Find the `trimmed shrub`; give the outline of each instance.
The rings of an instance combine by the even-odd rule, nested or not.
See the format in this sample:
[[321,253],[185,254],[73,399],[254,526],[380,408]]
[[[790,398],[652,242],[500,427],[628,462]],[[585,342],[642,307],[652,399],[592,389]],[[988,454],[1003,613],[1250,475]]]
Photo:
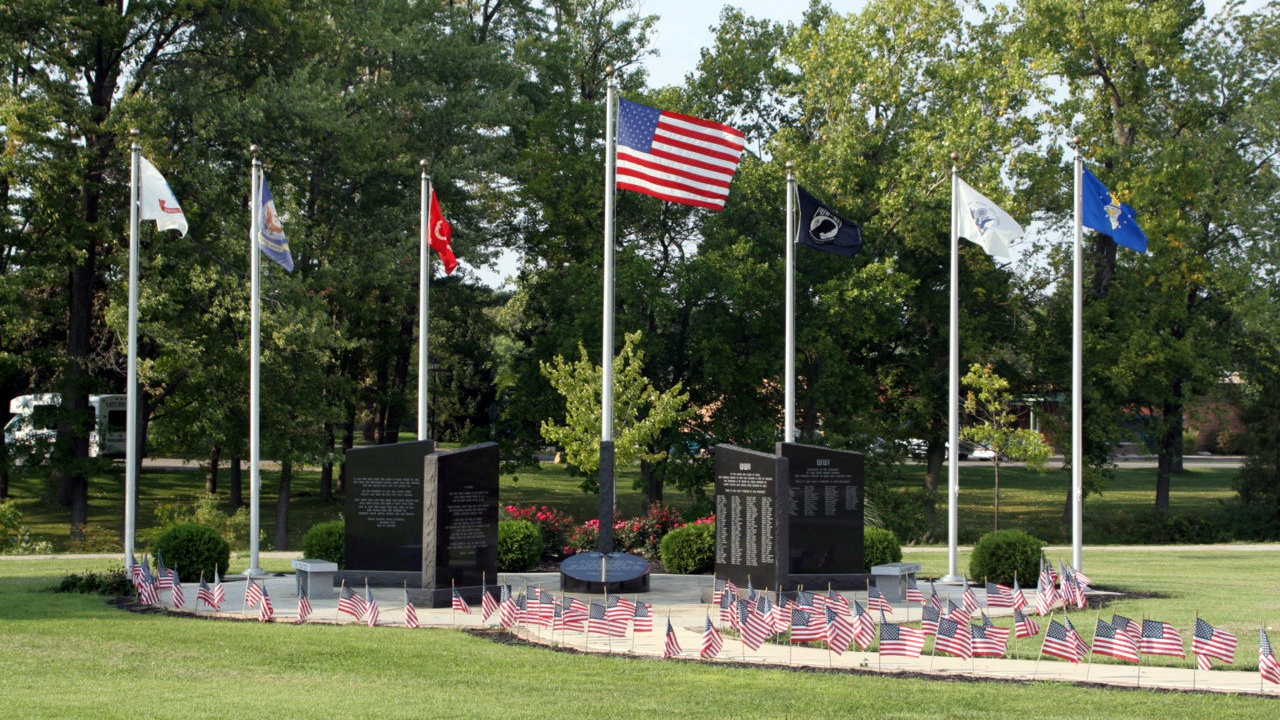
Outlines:
[[54,592],[65,593],[95,593],[105,595],[124,596],[133,592],[133,586],[125,572],[122,566],[116,566],[102,573],[87,572],[83,575],[71,574],[64,577],[56,588]]
[[532,505],[525,507],[508,505],[501,508],[500,517],[507,519],[525,520],[538,527],[544,543],[544,552],[549,559],[556,559],[564,556],[566,552],[567,539],[573,525],[573,518],[562,511],[546,505]]
[[317,524],[311,527],[304,535],[302,539],[302,551],[305,558],[312,558],[336,563],[340,569],[345,569],[345,523],[341,521],[331,521]]
[[1019,529],[992,532],[982,536],[974,547],[970,560],[969,577],[977,581],[988,581],[1008,585],[1014,583],[1015,575],[1022,582],[1031,582],[1038,577],[1044,545],[1043,541]]
[[230,547],[216,530],[195,524],[179,524],[169,529],[156,540],[152,549],[155,554],[164,558],[167,567],[178,571],[179,577],[189,582],[197,581],[202,574],[207,578],[212,578],[215,570],[225,573],[229,567]]
[[864,527],[864,559],[868,570],[873,566],[902,561],[902,553],[898,539],[894,532],[888,529],[872,527]]
[[662,538],[659,551],[661,562],[667,572],[677,574],[699,574],[708,572],[714,569],[715,561],[715,524],[689,524],[670,531]]
[[664,506],[660,503],[652,503],[645,515],[625,520],[615,519],[614,528],[615,549],[639,555],[647,559],[657,559],[660,554],[660,543],[667,533],[684,525],[683,520],[678,510]]
[[501,520],[498,525],[498,550],[497,565],[500,572],[518,572],[530,570],[538,566],[544,549],[542,536],[537,526],[525,520]]

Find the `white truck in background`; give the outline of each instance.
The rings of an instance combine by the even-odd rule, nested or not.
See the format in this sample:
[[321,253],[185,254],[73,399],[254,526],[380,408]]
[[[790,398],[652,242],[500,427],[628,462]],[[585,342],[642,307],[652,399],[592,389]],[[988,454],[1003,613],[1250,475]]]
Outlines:
[[[42,443],[50,447],[56,439],[56,419],[61,400],[59,393],[43,393],[18,396],[10,400],[9,411],[14,415],[5,426],[5,443],[10,446]],[[90,395],[90,406],[95,418],[94,429],[90,435],[90,457],[125,457],[127,443],[127,396],[123,394]]]

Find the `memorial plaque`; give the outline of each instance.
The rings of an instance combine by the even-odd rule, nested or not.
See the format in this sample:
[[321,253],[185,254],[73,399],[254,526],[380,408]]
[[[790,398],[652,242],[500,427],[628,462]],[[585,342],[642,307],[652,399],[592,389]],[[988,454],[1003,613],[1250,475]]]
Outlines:
[[779,504],[779,489],[786,486],[780,479],[786,474],[786,458],[725,445],[715,447],[716,533],[716,575],[744,587],[748,580],[757,588],[777,588],[781,579],[786,575],[786,558],[778,553],[778,547],[787,548],[785,507]]
[[818,576],[829,581],[833,575],[864,575],[864,456],[858,453],[791,443],[778,443],[778,454],[788,459],[789,572],[793,581],[804,584],[804,576]]
[[479,602],[482,579],[495,582],[497,571],[497,552],[499,449],[496,443],[486,443],[462,449],[435,453],[426,458],[423,488],[424,510],[422,525],[421,588],[434,590],[433,607],[447,606],[454,586],[470,601]]
[[433,452],[433,441],[426,440],[350,449],[346,455],[345,554],[346,575],[362,572],[419,573],[421,568],[423,511],[423,475],[425,458]]

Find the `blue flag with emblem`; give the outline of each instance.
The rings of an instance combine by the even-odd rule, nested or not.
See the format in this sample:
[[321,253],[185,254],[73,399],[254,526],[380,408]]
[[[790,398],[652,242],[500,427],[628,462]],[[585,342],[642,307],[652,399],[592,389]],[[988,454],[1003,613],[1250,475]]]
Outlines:
[[258,209],[258,226],[255,233],[258,245],[264,254],[290,272],[293,268],[293,260],[279,215],[275,208],[274,201],[266,180],[262,178],[260,205]]
[[1119,202],[1101,182],[1087,168],[1083,168],[1081,193],[1082,225],[1110,237],[1118,244],[1136,251],[1145,253],[1147,249],[1147,238],[1137,223],[1135,210],[1127,204]]
[[862,247],[862,233],[860,225],[846,220],[815,198],[801,187],[796,186],[799,203],[799,226],[797,230],[797,237],[801,245],[824,252],[841,255],[852,258],[860,252]]

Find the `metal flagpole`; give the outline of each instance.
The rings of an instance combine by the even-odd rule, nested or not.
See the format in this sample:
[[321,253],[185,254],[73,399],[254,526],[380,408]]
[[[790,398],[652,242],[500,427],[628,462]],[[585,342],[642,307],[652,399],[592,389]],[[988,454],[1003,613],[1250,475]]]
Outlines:
[[616,82],[614,75],[614,68],[611,64],[605,71],[607,80],[605,146],[604,150],[606,167],[605,175],[603,285],[602,359],[602,398],[601,431],[598,474],[599,486],[598,516],[599,520],[598,551],[605,555],[613,551],[614,484],[613,401],[614,308],[615,202],[616,166],[615,127]]
[[786,245],[785,260],[785,314],[785,356],[784,365],[785,391],[784,442],[796,442],[795,421],[795,271],[795,230],[794,215],[795,179],[792,162],[786,162],[787,176],[785,231]]
[[1074,139],[1076,150],[1074,166],[1073,308],[1072,365],[1072,438],[1071,442],[1072,460],[1072,531],[1073,565],[1077,570],[1083,570],[1082,555],[1083,445],[1083,384],[1082,361],[1083,336],[1082,285],[1082,158],[1079,151],[1080,137]]
[[426,171],[427,163],[426,159],[422,159],[419,164],[421,169],[420,208],[419,316],[418,321],[419,342],[418,373],[417,440],[429,440],[428,417],[428,322],[430,261],[429,256],[429,223],[430,178]]
[[959,269],[958,250],[958,222],[956,204],[958,185],[957,153],[952,153],[950,240],[950,326],[948,372],[949,376],[948,397],[948,573],[942,580],[946,582],[956,582],[962,580],[958,574],[958,510],[959,476],[958,464],[959,448],[959,378],[957,370],[959,359],[959,301],[958,278]]
[[260,431],[259,426],[260,404],[259,386],[260,376],[260,283],[259,279],[260,257],[257,240],[261,194],[261,162],[256,155],[260,148],[255,144],[249,148],[252,155],[251,170],[250,221],[251,325],[250,376],[250,481],[251,498],[249,538],[250,552],[250,565],[246,572],[247,576],[260,576],[266,574],[259,566],[260,488]]
[[131,577],[135,542],[137,479],[137,428],[138,416],[137,351],[139,248],[140,145],[137,141],[139,131],[133,128],[130,132],[134,139],[131,148],[130,214],[127,363],[127,410],[124,551],[124,564],[126,575]]

